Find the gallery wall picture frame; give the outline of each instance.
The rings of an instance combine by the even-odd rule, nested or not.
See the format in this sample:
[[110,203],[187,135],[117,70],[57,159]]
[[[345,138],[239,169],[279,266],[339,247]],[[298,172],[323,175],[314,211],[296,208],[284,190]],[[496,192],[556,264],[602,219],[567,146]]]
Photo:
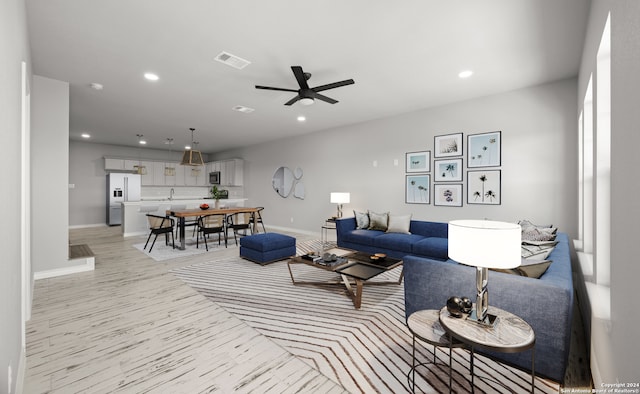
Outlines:
[[496,131],[492,132],[468,135],[467,148],[467,168],[488,167],[496,167],[501,165],[501,131]]
[[433,188],[434,190],[434,206],[441,206],[462,207],[463,203],[463,184],[434,184]]
[[496,205],[501,205],[501,170],[469,170],[467,173],[467,186],[468,190],[467,195],[467,204]]
[[462,156],[464,152],[463,147],[463,133],[453,133],[455,134],[442,135],[434,137],[434,157],[447,157]]
[[411,204],[430,204],[430,195],[431,191],[430,186],[430,174],[416,174],[414,175],[406,175],[405,190],[405,202]]
[[434,160],[434,182],[444,182],[463,181],[463,158],[455,158],[457,159],[452,159]]
[[426,172],[430,172],[431,151],[406,152],[406,173],[412,173],[419,172],[421,173]]

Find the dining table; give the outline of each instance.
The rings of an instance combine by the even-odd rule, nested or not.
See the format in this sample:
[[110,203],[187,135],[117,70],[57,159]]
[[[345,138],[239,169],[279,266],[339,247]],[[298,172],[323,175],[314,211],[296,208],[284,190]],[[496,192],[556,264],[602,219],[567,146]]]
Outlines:
[[[249,213],[253,215],[259,210],[259,208],[253,207],[226,207],[224,208],[214,208],[204,209],[198,208],[194,209],[172,210],[167,210],[166,215],[170,217],[175,217],[178,221],[178,229],[180,245],[177,248],[181,250],[185,250],[185,219],[191,217],[200,217],[219,214],[225,214],[225,226],[227,216],[238,213]],[[254,221],[252,232],[255,232],[256,221]],[[225,244],[226,242],[226,227],[225,229]]]

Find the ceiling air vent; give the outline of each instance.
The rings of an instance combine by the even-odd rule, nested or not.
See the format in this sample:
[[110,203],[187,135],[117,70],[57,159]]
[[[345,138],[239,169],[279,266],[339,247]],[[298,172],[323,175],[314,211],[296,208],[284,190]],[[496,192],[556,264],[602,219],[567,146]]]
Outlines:
[[250,113],[254,111],[255,109],[247,107],[241,105],[237,105],[232,108],[233,110],[245,113]]
[[239,57],[223,51],[215,57],[215,60],[232,67],[238,69],[243,69],[252,62],[248,61]]

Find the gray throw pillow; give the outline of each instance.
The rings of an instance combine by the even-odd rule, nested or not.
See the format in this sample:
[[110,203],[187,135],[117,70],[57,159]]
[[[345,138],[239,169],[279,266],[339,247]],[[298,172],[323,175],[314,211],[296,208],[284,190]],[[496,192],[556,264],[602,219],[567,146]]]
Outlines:
[[356,228],[359,229],[368,229],[370,224],[368,212],[359,212],[354,210],[354,214],[356,222]]
[[539,279],[547,270],[553,261],[548,260],[538,261],[531,261],[523,259],[521,266],[511,269],[490,269],[499,272],[521,276]]
[[375,230],[386,231],[388,227],[388,212],[383,213],[379,213],[368,211],[369,215],[370,224],[369,225],[369,230]]
[[399,233],[410,234],[409,227],[410,229],[411,214],[407,215],[393,215],[389,214],[388,219],[388,227],[386,231],[388,233]]

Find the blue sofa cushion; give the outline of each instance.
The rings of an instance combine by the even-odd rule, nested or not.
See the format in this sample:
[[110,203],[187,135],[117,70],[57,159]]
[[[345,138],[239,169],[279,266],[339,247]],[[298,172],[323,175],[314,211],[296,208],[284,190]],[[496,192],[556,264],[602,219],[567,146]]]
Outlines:
[[448,259],[448,238],[432,237],[427,237],[414,243],[413,245],[412,254],[416,255],[425,256],[430,256],[441,259]]
[[411,220],[410,231],[412,234],[416,234],[421,235],[425,237],[429,237],[448,238],[448,223],[438,222],[430,222]]
[[413,234],[391,233],[386,233],[386,234],[379,236],[374,239],[374,246],[379,247],[385,249],[389,249],[404,252],[408,254],[412,252],[412,245],[425,237]]
[[383,231],[373,230],[353,230],[345,233],[342,238],[344,241],[349,242],[371,246],[375,246],[375,240],[376,238],[385,234]]

